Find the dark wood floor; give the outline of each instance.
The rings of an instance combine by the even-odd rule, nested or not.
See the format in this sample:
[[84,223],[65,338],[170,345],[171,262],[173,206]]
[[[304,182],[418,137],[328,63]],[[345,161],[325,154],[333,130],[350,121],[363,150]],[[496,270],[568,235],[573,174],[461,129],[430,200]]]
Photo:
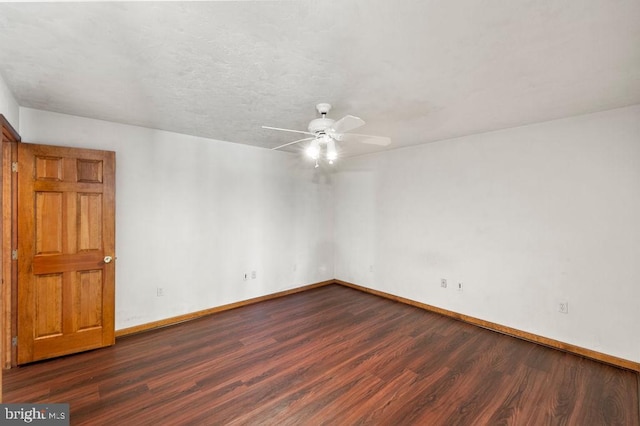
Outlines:
[[4,402],[70,403],[72,424],[146,425],[287,424],[476,425],[639,425],[637,374],[502,335],[415,308],[341,286],[333,285],[217,314],[183,324],[120,339],[114,347],[25,366],[4,373]]

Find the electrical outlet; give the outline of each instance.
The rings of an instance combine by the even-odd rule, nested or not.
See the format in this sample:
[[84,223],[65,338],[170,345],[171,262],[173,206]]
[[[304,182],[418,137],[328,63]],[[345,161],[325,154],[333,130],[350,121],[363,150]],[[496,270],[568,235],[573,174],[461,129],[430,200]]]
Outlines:
[[458,292],[462,292],[463,290],[463,284],[462,282],[458,282],[458,284],[457,288]]
[[568,314],[568,302],[566,301],[562,301],[558,302],[558,310],[559,312],[564,314]]
[[441,280],[441,284],[440,284],[442,288],[447,288],[447,280],[443,278]]
[[164,295],[164,289],[159,287],[157,289],[157,297],[165,296]]
[[251,279],[256,279],[257,275],[257,270],[256,272],[255,270],[251,272]]

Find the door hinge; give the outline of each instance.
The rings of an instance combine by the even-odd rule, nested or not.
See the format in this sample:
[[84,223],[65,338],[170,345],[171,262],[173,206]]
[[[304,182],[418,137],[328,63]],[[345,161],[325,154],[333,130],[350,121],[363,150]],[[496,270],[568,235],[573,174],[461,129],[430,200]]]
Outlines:
[[18,338],[17,336],[13,336],[12,339],[12,346],[16,347],[18,344]]
[[12,260],[18,260],[18,250],[12,250],[11,255]]
[[18,162],[12,162],[11,168],[12,172],[17,173],[18,171]]

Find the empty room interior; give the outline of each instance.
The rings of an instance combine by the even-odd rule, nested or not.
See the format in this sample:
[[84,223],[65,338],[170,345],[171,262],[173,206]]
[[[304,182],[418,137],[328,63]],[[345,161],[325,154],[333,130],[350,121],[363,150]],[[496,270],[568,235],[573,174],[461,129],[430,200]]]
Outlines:
[[0,109],[2,128],[2,275],[0,329],[2,404],[68,404],[71,424],[503,424],[640,425],[640,2],[634,0],[513,1],[509,2],[352,0],[315,2],[299,1],[93,2],[0,2]]

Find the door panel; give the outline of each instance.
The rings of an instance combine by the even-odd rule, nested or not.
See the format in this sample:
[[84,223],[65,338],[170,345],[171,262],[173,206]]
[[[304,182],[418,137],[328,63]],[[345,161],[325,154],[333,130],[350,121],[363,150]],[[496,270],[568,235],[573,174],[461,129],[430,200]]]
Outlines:
[[114,344],[114,308],[115,266],[113,262],[105,262],[105,256],[115,257],[115,201],[115,156],[113,152],[27,144],[21,144],[19,148],[18,195],[19,210],[18,227],[19,242],[18,265],[18,364],[25,363]]
[[37,192],[35,195],[35,213],[36,255],[55,254],[62,254],[62,199],[63,193],[55,192]]
[[102,231],[101,227],[102,221],[102,194],[85,194],[78,194],[78,217],[79,221],[77,230],[79,237],[79,251],[85,251],[100,250],[102,246]]
[[62,294],[63,274],[52,274],[50,275],[35,275],[33,284],[35,295],[35,315],[36,317],[34,335],[35,339],[48,338],[48,337],[61,335],[63,331],[62,318]]
[[77,322],[73,327],[78,330],[84,330],[102,326],[102,305],[100,302],[102,299],[103,278],[101,270],[95,271],[82,271],[77,273],[77,279],[78,285],[75,290],[74,297],[76,305],[76,309],[80,314],[76,318]]

